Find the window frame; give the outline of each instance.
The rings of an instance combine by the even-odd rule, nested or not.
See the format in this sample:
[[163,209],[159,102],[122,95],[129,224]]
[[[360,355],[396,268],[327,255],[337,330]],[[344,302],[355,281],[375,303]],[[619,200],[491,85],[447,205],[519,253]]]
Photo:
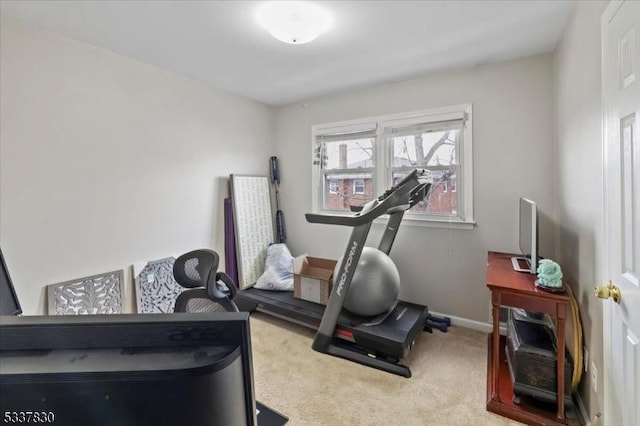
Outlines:
[[[375,128],[376,136],[373,145],[373,167],[369,170],[372,175],[373,196],[383,193],[391,185],[394,171],[401,171],[402,167],[393,167],[393,147],[392,138],[389,134],[390,129],[414,125],[427,125],[445,122],[453,123],[459,120],[463,122],[460,131],[460,141],[456,148],[459,165],[456,169],[456,180],[455,191],[457,199],[455,213],[458,217],[407,213],[405,217],[410,223],[429,226],[436,226],[472,229],[475,224],[473,208],[473,123],[472,104],[468,103],[405,113],[363,118],[345,121],[312,125],[312,149],[315,153],[317,141],[322,135],[355,132]],[[312,211],[318,213],[342,214],[349,215],[349,211],[323,210],[323,172],[320,166],[315,163],[312,181]]]

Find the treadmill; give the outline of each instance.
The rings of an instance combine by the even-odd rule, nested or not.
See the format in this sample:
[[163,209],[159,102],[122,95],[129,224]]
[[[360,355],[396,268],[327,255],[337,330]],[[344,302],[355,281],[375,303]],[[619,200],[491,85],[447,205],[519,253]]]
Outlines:
[[399,300],[385,312],[374,317],[362,317],[349,312],[342,307],[356,268],[347,267],[345,272],[345,265],[357,265],[371,226],[374,220],[384,214],[389,214],[388,222],[380,242],[378,249],[389,254],[405,211],[424,199],[433,183],[430,174],[427,170],[416,169],[384,194],[361,207],[352,208],[355,213],[349,216],[306,213],[306,220],[310,223],[350,226],[353,230],[343,257],[348,262],[343,262],[335,278],[327,306],[292,297],[294,292],[262,290],[251,288],[239,291],[234,301],[241,310],[250,311],[256,310],[317,330],[312,346],[314,350],[343,358],[408,378],[412,376],[409,368],[399,361],[408,354],[417,335],[424,330],[430,332],[432,326],[444,331],[451,321],[447,318],[442,319],[429,316],[428,307]]

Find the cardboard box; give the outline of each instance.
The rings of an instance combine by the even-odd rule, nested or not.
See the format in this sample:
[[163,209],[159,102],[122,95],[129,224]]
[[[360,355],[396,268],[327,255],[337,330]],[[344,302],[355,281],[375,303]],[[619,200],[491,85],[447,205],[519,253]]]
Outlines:
[[333,260],[313,257],[304,255],[294,258],[294,297],[305,300],[326,305],[328,301],[332,286],[332,277],[337,261]]

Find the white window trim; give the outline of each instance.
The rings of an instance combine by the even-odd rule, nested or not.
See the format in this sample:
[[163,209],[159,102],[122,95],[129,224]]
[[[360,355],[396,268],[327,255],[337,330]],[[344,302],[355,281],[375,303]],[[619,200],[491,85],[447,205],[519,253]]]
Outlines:
[[[371,117],[337,122],[312,125],[312,141],[311,145],[312,155],[315,148],[316,137],[321,134],[359,131],[375,128],[377,134],[374,151],[375,177],[374,188],[387,188],[386,182],[390,182],[392,171],[390,164],[391,149],[383,149],[380,142],[383,138],[384,129],[393,126],[409,125],[420,121],[427,122],[449,121],[463,118],[466,122],[461,131],[463,135],[462,149],[459,154],[461,167],[457,176],[456,192],[458,199],[458,206],[462,208],[464,219],[440,218],[432,216],[414,215],[407,213],[403,219],[410,224],[417,224],[421,226],[455,228],[460,229],[474,229],[475,219],[473,208],[473,121],[472,104],[468,103],[413,112]],[[319,188],[322,184],[320,177],[321,173],[319,166],[314,166],[312,181],[312,211],[321,213],[340,214],[335,211],[324,211],[320,209],[322,193]],[[350,215],[347,211],[343,215]],[[378,219],[375,223],[385,219]]]
[[[430,228],[438,228],[455,229],[470,230],[474,229],[476,223],[472,221],[455,221],[444,218],[440,219],[431,217],[427,218],[422,218],[405,215],[403,218],[403,225]],[[388,215],[383,215],[373,221],[374,226],[380,226],[387,227]]]

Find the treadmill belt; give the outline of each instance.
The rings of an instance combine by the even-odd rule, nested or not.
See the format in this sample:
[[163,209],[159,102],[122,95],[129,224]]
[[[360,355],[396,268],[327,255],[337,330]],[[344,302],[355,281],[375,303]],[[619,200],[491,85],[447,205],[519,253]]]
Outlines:
[[[249,288],[238,293],[237,297],[245,298],[255,303],[262,304],[268,306],[274,306],[291,311],[295,311],[300,315],[306,317],[315,321],[319,324],[323,316],[325,307],[323,305],[293,297],[293,291],[283,291],[261,290],[253,288]],[[338,325],[345,327],[356,327],[372,323],[378,323],[384,320],[389,314],[389,311],[374,317],[363,317],[355,315],[343,309],[338,319]]]
[[[372,322],[371,318],[358,317],[343,310],[337,322],[338,326],[349,333],[349,337],[345,339],[369,351],[374,350],[375,354],[398,359],[404,358],[416,336],[422,331],[428,315],[428,307],[405,302],[398,302],[382,322]],[[239,306],[246,304],[251,305],[250,310],[257,309],[269,314],[302,324],[317,330],[321,322],[325,307],[322,305],[295,298],[292,291],[276,291],[260,290],[251,288],[238,292],[236,298]],[[345,338],[339,334],[337,337]]]

